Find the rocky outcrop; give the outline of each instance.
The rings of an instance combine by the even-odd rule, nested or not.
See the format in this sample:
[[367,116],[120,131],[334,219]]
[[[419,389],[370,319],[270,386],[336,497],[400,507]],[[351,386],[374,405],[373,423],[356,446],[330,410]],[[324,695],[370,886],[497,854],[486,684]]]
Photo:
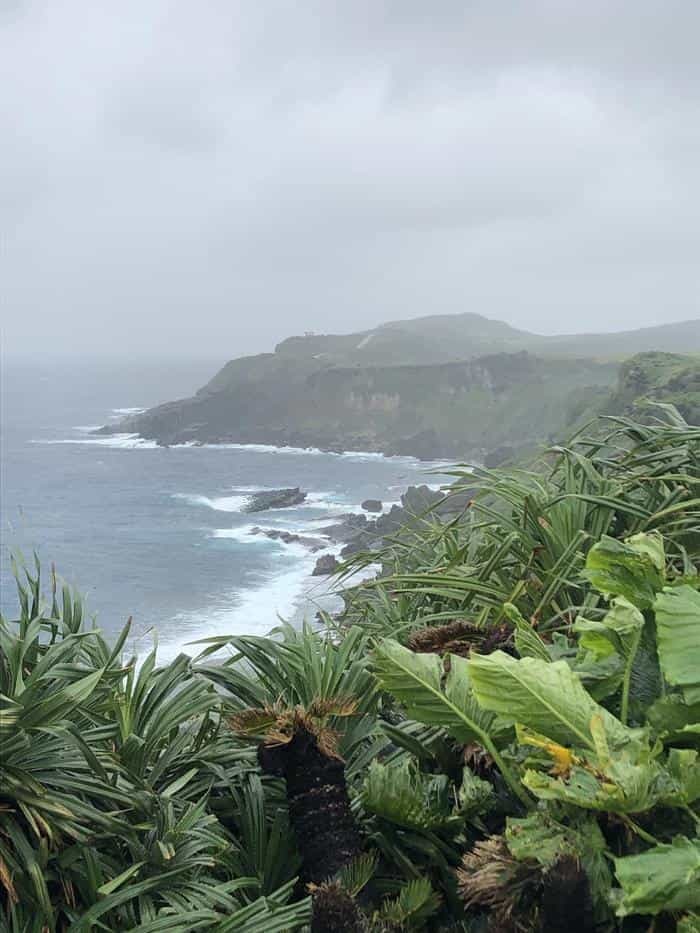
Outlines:
[[328,547],[328,542],[322,539],[309,536],[301,535],[287,531],[278,529],[264,529],[260,527],[253,527],[250,532],[251,535],[261,535],[271,540],[277,540],[287,544],[292,544],[296,543],[308,548],[311,552],[322,550]]
[[378,513],[382,512],[383,506],[382,502],[377,499],[365,499],[361,504],[362,509],[368,512]]
[[325,554],[318,558],[314,569],[312,573],[313,576],[323,576],[332,574],[339,567],[339,562],[334,554]]
[[275,509],[287,508],[303,503],[306,499],[307,493],[301,491],[299,487],[260,491],[252,494],[242,511],[252,513]]

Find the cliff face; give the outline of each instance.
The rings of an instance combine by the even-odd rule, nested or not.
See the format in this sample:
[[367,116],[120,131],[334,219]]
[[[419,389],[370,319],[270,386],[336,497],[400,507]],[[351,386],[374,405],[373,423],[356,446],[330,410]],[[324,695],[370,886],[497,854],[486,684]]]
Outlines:
[[638,351],[700,350],[700,320],[615,334],[541,337],[471,313],[392,322],[358,334],[290,336],[270,353],[230,360],[194,397],[166,404],[101,431],[131,431],[163,443],[204,442],[256,443],[407,454],[427,458],[476,458],[503,448],[513,450],[562,437],[600,410],[620,411],[644,393],[676,403],[691,421],[700,417],[700,394],[696,361],[667,352],[646,352],[622,365],[620,382],[610,397],[621,361]]
[[634,410],[636,418],[640,416],[639,408],[647,400],[674,405],[685,419],[692,424],[700,424],[700,358],[665,352],[641,353],[622,364],[617,385],[606,409],[614,414],[631,414]]
[[497,354],[460,362],[420,365],[352,367],[328,366],[317,360],[298,361],[284,354],[272,354],[232,362],[193,398],[163,405],[121,423],[116,430],[134,431],[168,445],[187,441],[253,443],[318,447],[334,450],[352,449],[416,455],[425,458],[476,456],[502,444],[529,444],[557,436],[570,417],[570,407],[577,392],[613,384],[617,367],[585,360],[546,360],[523,353]]

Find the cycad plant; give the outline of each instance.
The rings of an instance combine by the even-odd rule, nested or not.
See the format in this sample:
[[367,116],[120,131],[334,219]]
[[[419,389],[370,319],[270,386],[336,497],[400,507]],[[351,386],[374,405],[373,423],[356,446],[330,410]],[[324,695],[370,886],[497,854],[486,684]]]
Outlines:
[[[381,561],[378,579],[346,591],[346,612],[331,625],[281,626],[268,637],[239,636],[210,641],[195,660],[182,656],[160,667],[155,652],[137,661],[124,655],[129,626],[111,646],[84,615],[80,600],[52,578],[48,600],[42,600],[40,570],[17,567],[19,616],[0,620],[0,933],[241,931],[428,930],[631,933],[700,930],[700,498],[700,430],[664,410],[655,424],[610,418],[526,470],[456,471],[457,488],[474,490],[467,508],[447,523],[429,513],[359,562]],[[222,661],[211,656],[225,645],[230,655]]]
[[349,697],[339,697],[334,699],[314,700],[306,707],[285,708],[279,705],[241,711],[232,718],[232,726],[238,733],[263,738],[257,753],[262,772],[284,778],[286,787],[287,805],[301,859],[303,881],[308,883],[319,884],[329,879],[361,853],[361,838],[350,805],[345,776],[345,764],[337,749],[337,734],[330,725],[330,720],[353,716],[357,709],[357,699]]

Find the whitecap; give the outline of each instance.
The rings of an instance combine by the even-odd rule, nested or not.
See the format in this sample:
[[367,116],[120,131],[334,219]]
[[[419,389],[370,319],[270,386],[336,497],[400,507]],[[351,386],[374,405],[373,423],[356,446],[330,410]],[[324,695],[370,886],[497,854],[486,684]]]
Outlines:
[[[226,539],[245,544],[263,545],[283,550],[291,556],[297,556],[305,559],[310,553],[309,547],[302,542],[284,541],[278,538],[270,538],[262,532],[258,533],[254,529],[262,527],[252,524],[248,524],[240,527],[216,529],[212,532],[211,537],[217,539]],[[298,534],[302,536],[309,536],[307,531],[303,529],[284,528],[291,534]],[[316,533],[313,537],[318,538],[327,537]]]
[[306,448],[287,446],[279,446],[262,444],[216,443],[204,443],[199,445],[207,449],[229,449],[259,453],[285,454],[296,455],[320,455],[326,453],[318,448],[310,447]]
[[104,436],[80,437],[61,439],[32,439],[30,443],[52,445],[73,444],[97,446],[121,449],[156,449],[159,445],[153,440],[147,440],[136,434],[115,434]]
[[236,541],[242,543],[253,543],[270,546],[283,542],[274,541],[261,534],[253,534],[253,529],[258,526],[251,524],[241,526],[229,528],[216,529],[212,531],[211,537],[217,539],[227,539]]
[[276,575],[262,573],[255,584],[244,591],[216,600],[213,605],[200,611],[180,614],[172,620],[172,629],[179,636],[171,642],[161,638],[158,650],[158,662],[164,665],[182,652],[194,656],[204,649],[205,645],[192,643],[203,639],[234,635],[265,635],[278,624],[280,617],[291,620],[304,607],[313,612],[315,603],[329,593],[329,584],[311,576],[317,557],[305,551],[304,556],[289,569]]
[[207,507],[215,511],[228,512],[241,512],[250,500],[250,495],[240,495],[222,496],[213,498],[203,495],[197,494],[175,493],[172,498],[184,500],[191,505]]
[[115,408],[111,410],[113,415],[118,416],[123,416],[134,415],[143,413],[148,409],[141,407],[128,407],[124,408]]

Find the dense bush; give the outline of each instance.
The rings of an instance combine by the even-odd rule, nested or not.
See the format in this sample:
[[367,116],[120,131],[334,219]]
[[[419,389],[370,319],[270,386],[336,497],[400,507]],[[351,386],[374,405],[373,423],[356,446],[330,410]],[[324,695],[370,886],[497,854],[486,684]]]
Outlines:
[[[20,614],[0,624],[0,931],[76,930],[423,930],[700,930],[700,844],[697,809],[700,798],[700,590],[698,575],[700,432],[669,410],[651,427],[613,418],[565,448],[557,448],[530,470],[458,471],[450,496],[474,490],[464,514],[446,525],[429,514],[385,544],[378,578],[348,591],[346,613],[326,627],[282,628],[269,638],[246,636],[212,641],[194,662],[184,656],[159,669],[154,653],[139,664],[121,657],[129,630],[112,646],[83,618],[80,600],[66,590],[42,602],[39,570],[18,569]],[[230,652],[222,663],[214,652],[226,644]]]

